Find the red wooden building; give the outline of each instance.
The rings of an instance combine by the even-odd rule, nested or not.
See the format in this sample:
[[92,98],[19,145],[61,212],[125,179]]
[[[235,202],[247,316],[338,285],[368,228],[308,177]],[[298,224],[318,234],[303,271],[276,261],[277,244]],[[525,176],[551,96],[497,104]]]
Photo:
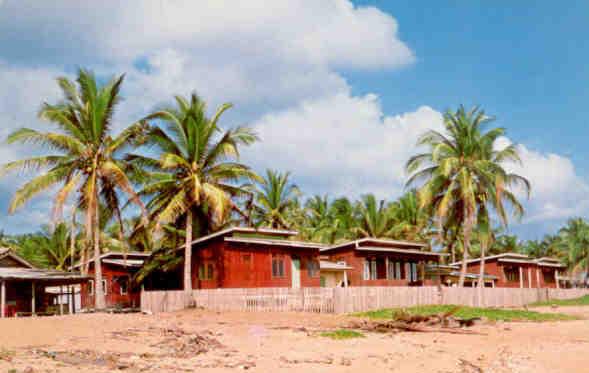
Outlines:
[[36,268],[25,260],[7,248],[0,248],[0,318],[20,315],[39,314],[49,314],[63,312],[63,304],[57,308],[54,304],[55,294],[46,293],[46,287],[56,287],[61,290],[65,286],[83,283],[88,279],[79,274],[53,270],[48,270]]
[[[532,258],[524,254],[514,253],[505,253],[500,255],[489,256],[485,258],[485,265],[484,269],[485,273],[497,277],[495,287],[525,288],[555,288],[560,287],[558,279],[560,270],[561,271],[566,267],[560,263],[558,259],[550,258],[542,258],[538,259]],[[479,273],[480,267],[480,258],[467,260],[467,267],[469,272],[474,273]],[[462,263],[457,261],[456,266]]]
[[426,244],[404,241],[383,239],[365,238],[336,245],[321,249],[321,254],[326,256],[330,261],[344,264],[351,267],[347,275],[348,286],[396,286],[421,285],[434,283],[426,278],[425,271],[426,264],[439,264],[440,253],[423,250],[428,246]]
[[282,287],[320,287],[319,264],[319,257],[321,244],[295,241],[291,239],[298,232],[272,229],[259,229],[240,227],[233,227],[192,241],[192,289],[227,288]]
[[[105,303],[107,308],[135,308],[140,306],[140,295],[141,289],[137,286],[133,286],[132,279],[136,272],[142,267],[144,262],[150,255],[149,253],[135,252],[108,252],[100,256],[102,272],[102,284],[105,295]],[[89,260],[88,276],[93,279],[81,286],[81,298],[82,308],[93,308],[95,303],[94,290],[94,259]],[[79,263],[74,267],[79,268],[84,263]]]

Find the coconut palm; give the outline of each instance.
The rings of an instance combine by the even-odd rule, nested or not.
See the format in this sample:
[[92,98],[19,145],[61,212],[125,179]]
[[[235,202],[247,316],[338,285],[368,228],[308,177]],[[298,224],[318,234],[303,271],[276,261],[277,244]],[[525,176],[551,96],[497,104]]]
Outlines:
[[394,238],[426,242],[431,236],[431,232],[429,232],[429,218],[425,209],[420,208],[416,191],[413,190],[406,193],[397,200],[391,204],[392,215],[395,223],[391,233]]
[[515,216],[522,216],[523,208],[511,188],[521,188],[529,193],[530,185],[526,179],[505,170],[504,165],[509,162],[521,162],[516,145],[512,144],[496,151],[497,139],[505,134],[504,128],[495,128],[485,131],[483,127],[493,119],[477,108],[467,111],[461,107],[454,112],[448,111],[444,116],[445,133],[431,130],[420,137],[417,145],[429,147],[428,152],[411,157],[407,163],[406,168],[410,177],[406,185],[413,185],[423,181],[418,191],[421,207],[429,206],[433,207],[432,214],[437,221],[438,226],[442,227],[446,219],[455,219],[460,223],[463,242],[463,258],[459,285],[463,286],[473,229],[478,219],[478,215],[481,205],[479,201],[484,196],[493,196],[484,200],[483,205],[490,204],[501,221],[507,224],[507,211],[506,207],[510,207]]
[[191,277],[191,245],[195,221],[206,224],[207,228],[197,228],[201,230],[215,230],[225,222],[231,211],[237,207],[230,197],[245,194],[243,187],[236,186],[238,182],[245,180],[258,180],[257,175],[246,166],[233,160],[239,158],[239,146],[251,144],[258,139],[249,127],[239,127],[225,131],[220,128],[218,122],[222,114],[231,107],[230,103],[222,105],[211,118],[207,117],[205,104],[195,93],[187,99],[180,96],[175,97],[176,107],[167,107],[148,116],[144,120],[154,122],[149,131],[146,142],[157,153],[157,157],[141,154],[129,154],[126,159],[135,166],[146,170],[143,174],[144,185],[140,194],[151,197],[147,205],[153,220],[159,226],[183,222],[185,228],[184,271],[184,290],[192,290]]
[[356,229],[360,237],[385,238],[391,236],[394,225],[394,221],[391,210],[386,204],[384,200],[377,201],[375,196],[372,194],[363,195],[356,207],[358,224]]
[[568,220],[565,226],[559,230],[559,236],[561,240],[560,246],[568,253],[568,260],[571,271],[574,272],[585,271],[586,277],[589,273],[589,224],[583,218],[575,218]]
[[266,176],[257,185],[255,193],[254,215],[256,224],[274,228],[290,229],[291,225],[288,221],[287,215],[289,209],[300,193],[297,186],[289,181],[290,173],[282,173],[272,170],[266,170]]
[[[83,207],[86,213],[85,229],[87,246],[93,245],[95,273],[95,308],[100,309],[105,307],[104,294],[101,285],[100,249],[98,223],[98,207],[101,194],[107,184],[118,191],[124,192],[133,202],[142,207],[142,203],[134,192],[120,157],[122,150],[137,141],[144,127],[143,123],[137,123],[127,128],[115,137],[111,137],[113,122],[112,118],[120,98],[119,93],[124,77],[119,76],[102,85],[98,83],[91,72],[82,69],[78,71],[77,84],[64,77],[57,78],[57,82],[65,99],[57,104],[44,103],[39,113],[40,118],[50,122],[59,128],[59,132],[43,132],[27,128],[18,129],[8,137],[8,142],[39,145],[52,149],[54,154],[34,157],[5,164],[2,171],[24,170],[37,172],[37,176],[17,190],[9,206],[9,212],[12,213],[36,195],[61,183],[54,202],[54,218],[58,221],[64,204],[72,192],[76,192],[78,196],[78,205]],[[40,174],[39,170],[47,170]]]

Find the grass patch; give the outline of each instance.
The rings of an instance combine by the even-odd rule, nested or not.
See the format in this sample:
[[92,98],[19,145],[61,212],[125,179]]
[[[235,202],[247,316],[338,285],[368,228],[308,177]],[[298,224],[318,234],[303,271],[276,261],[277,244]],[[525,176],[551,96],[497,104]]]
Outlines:
[[[468,307],[464,306],[459,308],[459,310],[452,315],[455,317],[466,319],[481,317],[496,321],[546,321],[569,320],[574,320],[578,319],[577,317],[560,313],[542,313],[534,311],[504,309]],[[406,308],[383,309],[379,310],[353,314],[353,316],[366,317],[373,319],[392,319],[396,315],[401,313],[424,316],[446,313],[457,306],[452,305],[429,305],[425,306],[418,306]]]
[[320,334],[323,337],[327,337],[336,340],[340,340],[356,338],[361,338],[365,337],[363,333],[357,331],[345,329],[339,329],[339,330],[327,332],[324,332]]
[[558,299],[541,302],[537,302],[529,305],[532,306],[550,306],[554,305],[561,306],[589,306],[589,294],[581,297],[572,299],[556,300]]

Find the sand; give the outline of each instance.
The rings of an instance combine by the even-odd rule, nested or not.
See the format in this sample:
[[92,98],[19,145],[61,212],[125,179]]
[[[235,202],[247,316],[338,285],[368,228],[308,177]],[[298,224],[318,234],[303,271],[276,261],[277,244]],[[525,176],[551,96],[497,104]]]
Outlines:
[[[120,315],[92,314],[40,318],[0,319],[0,372],[107,372],[114,371],[137,372],[233,372],[245,370],[255,372],[435,372],[443,373],[458,372],[589,372],[589,320],[536,323],[501,323],[471,327],[482,335],[457,335],[434,333],[407,333],[387,334],[367,333],[365,339],[333,340],[319,335],[321,331],[334,329],[351,321],[345,316],[286,313],[217,313],[200,310],[188,310],[182,312],[154,315]],[[589,307],[560,307],[558,311],[589,318]],[[552,308],[544,308],[544,312],[554,312]]]

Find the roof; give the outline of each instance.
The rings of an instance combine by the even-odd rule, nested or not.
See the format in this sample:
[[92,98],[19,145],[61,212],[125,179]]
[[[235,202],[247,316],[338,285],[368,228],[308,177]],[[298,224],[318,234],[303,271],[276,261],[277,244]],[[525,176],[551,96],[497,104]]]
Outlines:
[[[561,268],[566,267],[560,263],[560,260],[556,258],[546,257],[538,258],[540,259],[531,258],[527,255],[518,253],[504,253],[502,254],[485,257],[485,261],[492,260],[498,260],[499,262],[510,263],[532,264],[536,264],[539,266],[554,267]],[[468,264],[478,262],[482,259],[476,258],[467,261]],[[461,262],[451,263],[454,265],[458,265],[462,263]]]
[[124,267],[140,267],[144,264],[144,260],[130,259],[124,260],[126,259],[103,259],[102,262],[104,263],[121,266]]
[[[272,236],[280,236],[287,237],[297,235],[298,233],[297,231],[262,228],[240,227],[231,227],[199,238],[192,241],[192,245],[200,243],[219,237],[224,236],[235,233],[255,233]],[[183,244],[178,248],[183,248],[184,246]]]
[[223,241],[230,242],[245,243],[249,243],[263,245],[283,246],[292,247],[312,249],[321,249],[324,245],[317,243],[306,242],[287,240],[282,240],[266,238],[260,238],[238,237],[225,237]]
[[[466,273],[465,276],[465,278],[474,279],[476,279],[480,278],[479,274],[471,273]],[[484,273],[483,278],[488,279],[498,279],[498,277],[493,275],[485,274]],[[458,271],[453,271],[455,272],[452,272],[448,275],[459,277],[461,273]]]
[[[149,257],[152,253],[138,252],[112,252],[112,251],[100,255],[100,261],[107,262],[103,259],[111,258],[113,259],[119,257],[127,260],[128,262],[134,258],[145,258]],[[80,262],[76,264],[73,268],[77,268],[84,264],[88,263],[92,264],[96,259],[92,258],[84,262]]]
[[66,272],[54,270],[50,270],[30,268],[0,268],[0,279],[9,280],[31,280],[43,282],[67,284],[84,282],[90,278],[86,276],[82,276],[78,273]]
[[346,265],[345,262],[334,262],[330,261],[320,260],[320,270],[335,271],[341,271],[353,269],[353,267]]
[[424,251],[419,250],[415,249],[406,249],[387,247],[377,247],[365,246],[361,246],[356,248],[356,250],[361,251],[367,251],[390,252],[401,253],[408,254],[406,253],[418,255],[433,256],[440,256],[445,254],[440,253]]
[[365,243],[374,243],[384,245],[391,247],[405,246],[414,247],[426,247],[429,245],[425,244],[416,242],[397,240],[382,239],[374,238],[364,238],[356,240],[349,241],[338,244],[333,245],[329,247],[323,249],[322,251],[327,251],[351,245],[355,245],[357,249]]
[[12,249],[8,248],[0,248],[0,259],[4,258],[5,257],[9,257],[14,260],[26,267],[29,268],[34,268],[34,266],[24,259],[15,253]]
[[[487,256],[484,258],[486,262],[487,261],[497,259],[507,258],[524,259],[529,259],[528,255],[516,253],[502,253],[504,254],[500,254],[491,256]],[[480,258],[477,258],[473,259],[467,260],[467,264],[473,263],[477,262],[481,260]],[[459,265],[463,262],[462,261],[458,261],[454,263],[450,263],[453,265]]]

